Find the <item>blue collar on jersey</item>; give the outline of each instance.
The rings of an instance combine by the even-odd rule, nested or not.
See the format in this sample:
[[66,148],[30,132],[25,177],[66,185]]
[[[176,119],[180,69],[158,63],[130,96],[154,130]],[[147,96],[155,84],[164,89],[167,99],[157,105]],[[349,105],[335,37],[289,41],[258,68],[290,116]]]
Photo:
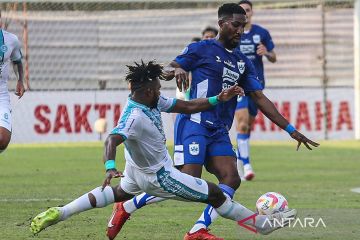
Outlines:
[[149,111],[151,110],[150,108],[146,106],[131,99],[131,97],[129,97],[128,100],[130,104],[131,107],[137,107],[143,110]]

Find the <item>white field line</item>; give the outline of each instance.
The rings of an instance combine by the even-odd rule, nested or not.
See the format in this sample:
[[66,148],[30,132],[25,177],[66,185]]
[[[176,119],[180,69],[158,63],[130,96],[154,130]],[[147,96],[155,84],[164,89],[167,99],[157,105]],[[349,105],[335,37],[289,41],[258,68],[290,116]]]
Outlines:
[[69,199],[53,198],[32,198],[24,199],[18,198],[10,199],[12,198],[8,198],[6,199],[0,199],[0,202],[40,202],[57,201],[70,201],[74,199]]
[[351,191],[356,193],[360,193],[360,188],[355,188],[351,189]]

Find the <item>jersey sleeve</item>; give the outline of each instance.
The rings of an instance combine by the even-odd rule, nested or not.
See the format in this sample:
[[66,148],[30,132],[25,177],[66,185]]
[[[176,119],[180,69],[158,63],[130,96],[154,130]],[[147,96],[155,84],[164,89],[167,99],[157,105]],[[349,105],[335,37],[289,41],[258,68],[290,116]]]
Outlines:
[[139,136],[141,136],[143,128],[143,123],[142,125],[141,117],[136,117],[130,114],[130,116],[126,116],[126,114],[121,117],[121,118],[116,127],[112,130],[110,134],[113,135],[115,134],[120,135],[126,140],[127,139],[133,139]]
[[174,61],[178,63],[185,71],[190,71],[193,69],[194,69],[200,64],[199,61],[201,58],[201,54],[200,56],[202,46],[205,45],[201,42],[196,42],[198,43],[192,43],[185,48],[182,53],[182,54],[177,56]]
[[21,46],[21,45],[17,37],[15,35],[14,44],[14,48],[10,56],[11,61],[14,62],[20,61],[22,59]]
[[158,103],[158,109],[162,112],[171,112],[176,103],[177,99],[175,98],[169,98],[165,96],[161,95],[160,95]]
[[239,85],[243,88],[246,95],[247,95],[251,92],[257,91],[259,90],[263,90],[263,87],[257,76],[257,74],[254,66],[250,60],[246,57],[243,59],[245,62],[245,72],[244,76],[239,83]]
[[264,37],[262,41],[264,42],[262,42],[266,47],[267,51],[272,51],[275,47],[274,43],[273,42],[272,38],[270,34],[267,30],[264,29]]

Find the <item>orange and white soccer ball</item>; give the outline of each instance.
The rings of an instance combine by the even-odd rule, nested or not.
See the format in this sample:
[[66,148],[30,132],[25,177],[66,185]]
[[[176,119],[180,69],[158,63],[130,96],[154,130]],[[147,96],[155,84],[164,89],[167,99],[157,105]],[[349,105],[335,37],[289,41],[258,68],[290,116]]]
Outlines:
[[286,199],[282,194],[274,192],[268,192],[259,197],[259,198],[256,203],[256,207],[258,214],[263,215],[270,215],[277,212],[281,212],[287,209],[288,209],[288,203]]

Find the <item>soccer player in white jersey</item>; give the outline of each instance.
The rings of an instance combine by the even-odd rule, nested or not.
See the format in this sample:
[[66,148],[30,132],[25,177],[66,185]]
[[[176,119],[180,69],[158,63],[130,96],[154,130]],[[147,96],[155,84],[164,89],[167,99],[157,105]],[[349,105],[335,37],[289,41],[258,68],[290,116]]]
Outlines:
[[[242,221],[255,228],[260,234],[268,234],[280,227],[274,224],[274,221],[288,221],[296,217],[296,210],[293,209],[271,215],[258,215],[236,202],[225,196],[219,187],[215,184],[183,173],[172,166],[172,161],[165,144],[166,140],[162,125],[161,112],[170,112],[193,113],[203,111],[213,107],[219,103],[230,100],[237,95],[242,93],[242,89],[237,85],[222,91],[219,95],[208,98],[201,98],[188,101],[184,101],[165,97],[160,94],[160,80],[163,75],[161,66],[152,62],[146,64],[142,62],[129,67],[129,72],[125,78],[130,82],[131,93],[118,124],[108,137],[105,143],[104,158],[106,177],[102,186],[94,189],[62,207],[53,207],[38,215],[32,220],[30,229],[35,234],[50,226],[66,219],[73,215],[90,209],[104,207],[115,202],[127,200],[144,191],[155,196],[183,201],[201,202],[211,204],[222,217],[237,221]],[[126,150],[125,158],[126,162],[124,174],[115,168],[116,147],[124,142]],[[113,177],[122,177],[119,186],[115,187],[108,186]]]
[[11,121],[11,116],[10,95],[8,89],[7,83],[9,78],[9,70],[11,62],[16,66],[14,69],[18,78],[15,94],[20,98],[24,95],[25,89],[23,83],[23,73],[22,56],[20,48],[20,43],[17,36],[0,28],[0,153],[4,151],[7,147],[10,141],[11,137],[12,128]]

